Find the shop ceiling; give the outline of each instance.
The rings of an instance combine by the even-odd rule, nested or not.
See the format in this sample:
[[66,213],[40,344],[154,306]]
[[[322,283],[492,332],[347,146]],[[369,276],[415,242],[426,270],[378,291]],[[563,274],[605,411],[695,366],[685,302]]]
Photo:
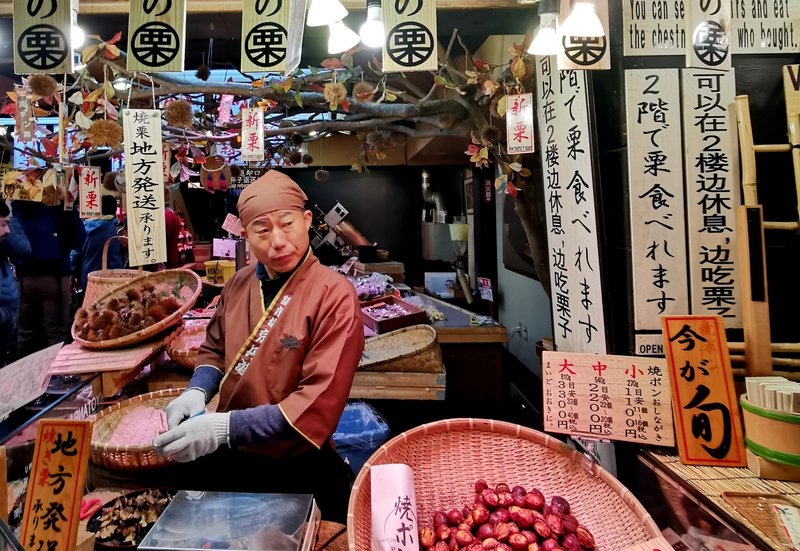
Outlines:
[[[438,37],[441,43],[447,45],[454,28],[458,28],[459,34],[467,47],[474,53],[490,35],[526,34],[537,20],[536,5],[522,4],[517,0],[438,0]],[[215,69],[230,68],[234,70],[239,66],[241,46],[241,0],[188,0],[186,69],[190,70],[207,63],[210,55]],[[78,21],[87,35],[96,34],[108,39],[117,31],[123,31],[123,38],[119,45],[124,49],[127,42],[128,0],[81,0]],[[313,28],[305,27],[301,66],[318,66],[327,56],[327,27]],[[0,70],[10,69],[12,58],[11,42],[12,26],[10,17],[1,17],[0,22]],[[343,0],[351,14],[345,19],[346,24],[357,31],[365,16],[365,0]],[[0,0],[0,16],[11,11],[11,0]],[[462,52],[457,46],[453,53],[459,56]]]

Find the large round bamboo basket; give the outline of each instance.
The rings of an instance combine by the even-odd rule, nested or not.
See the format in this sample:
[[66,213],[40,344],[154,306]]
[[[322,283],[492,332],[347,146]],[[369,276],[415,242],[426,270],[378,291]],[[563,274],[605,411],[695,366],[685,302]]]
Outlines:
[[93,421],[93,430],[90,448],[90,460],[95,464],[108,469],[115,470],[148,469],[162,467],[172,462],[169,458],[159,456],[152,445],[133,445],[129,446],[111,445],[106,443],[111,437],[122,419],[136,407],[148,407],[164,410],[171,401],[181,393],[183,389],[168,389],[141,395],[115,404],[103,410],[89,419]]
[[420,526],[431,526],[434,512],[462,507],[474,502],[474,482],[481,477],[491,485],[502,482],[541,490],[548,500],[555,495],[564,496],[570,503],[575,516],[594,534],[598,550],[618,551],[661,535],[658,527],[640,503],[622,484],[596,463],[590,463],[583,455],[544,433],[509,423],[482,419],[448,419],[420,426],[400,434],[379,448],[360,470],[351,492],[347,521],[349,551],[369,551],[371,547],[371,499],[370,466],[400,462],[409,465],[413,471],[417,504],[417,516]]
[[190,270],[182,269],[175,269],[146,274],[133,280],[98,299],[95,304],[101,304],[115,297],[122,298],[129,289],[140,288],[147,283],[152,283],[157,291],[173,293],[177,292],[182,303],[181,307],[166,318],[140,331],[118,338],[99,341],[88,341],[77,336],[77,324],[74,320],[72,327],[72,337],[83,347],[91,349],[111,349],[129,346],[146,340],[181,322],[182,317],[196,302],[202,290],[202,283],[199,276]]
[[366,339],[364,352],[358,369],[364,371],[387,372],[415,372],[438,373],[442,372],[442,361],[441,350],[437,341],[435,329],[428,325],[421,324],[403,328],[380,335]]
[[112,240],[120,239],[120,236],[112,236],[105,241],[102,254],[102,259],[101,270],[90,272],[87,276],[87,282],[82,305],[86,307],[94,303],[100,298],[132,280],[143,275],[143,271],[141,267],[138,269],[108,269],[108,253],[110,244]]

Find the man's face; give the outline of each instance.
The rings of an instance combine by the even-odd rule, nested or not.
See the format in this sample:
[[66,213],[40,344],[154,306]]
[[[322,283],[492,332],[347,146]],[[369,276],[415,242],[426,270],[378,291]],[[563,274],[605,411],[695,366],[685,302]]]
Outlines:
[[312,213],[308,211],[283,210],[265,214],[252,221],[245,229],[245,235],[250,245],[252,253],[267,269],[271,276],[291,271],[301,260],[309,247],[309,238],[308,233],[312,219]]
[[0,241],[4,239],[10,232],[9,223],[9,217],[0,217]]

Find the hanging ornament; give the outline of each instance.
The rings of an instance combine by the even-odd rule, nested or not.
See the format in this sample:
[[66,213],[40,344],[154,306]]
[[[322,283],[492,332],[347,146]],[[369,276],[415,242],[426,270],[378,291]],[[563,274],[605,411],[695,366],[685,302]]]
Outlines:
[[207,157],[207,158],[200,171],[200,178],[201,182],[209,192],[220,191],[226,191],[232,177],[230,168],[223,156],[216,155]]

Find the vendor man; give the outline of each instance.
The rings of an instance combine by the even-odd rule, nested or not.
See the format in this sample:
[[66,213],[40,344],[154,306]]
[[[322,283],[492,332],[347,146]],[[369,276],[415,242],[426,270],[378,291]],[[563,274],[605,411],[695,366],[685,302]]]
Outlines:
[[[153,440],[158,452],[180,462],[193,462],[180,470],[190,475],[191,489],[314,494],[324,518],[344,522],[352,472],[329,444],[344,409],[364,346],[364,336],[358,299],[353,286],[343,277],[320,263],[309,248],[309,230],[313,214],[304,208],[308,197],[291,178],[273,169],[244,189],[238,201],[238,210],[252,254],[259,261],[237,272],[223,290],[219,306],[207,329],[207,337],[198,354],[197,367],[186,391],[169,405],[166,411],[169,430]],[[202,413],[210,400],[219,393],[217,413]]]

